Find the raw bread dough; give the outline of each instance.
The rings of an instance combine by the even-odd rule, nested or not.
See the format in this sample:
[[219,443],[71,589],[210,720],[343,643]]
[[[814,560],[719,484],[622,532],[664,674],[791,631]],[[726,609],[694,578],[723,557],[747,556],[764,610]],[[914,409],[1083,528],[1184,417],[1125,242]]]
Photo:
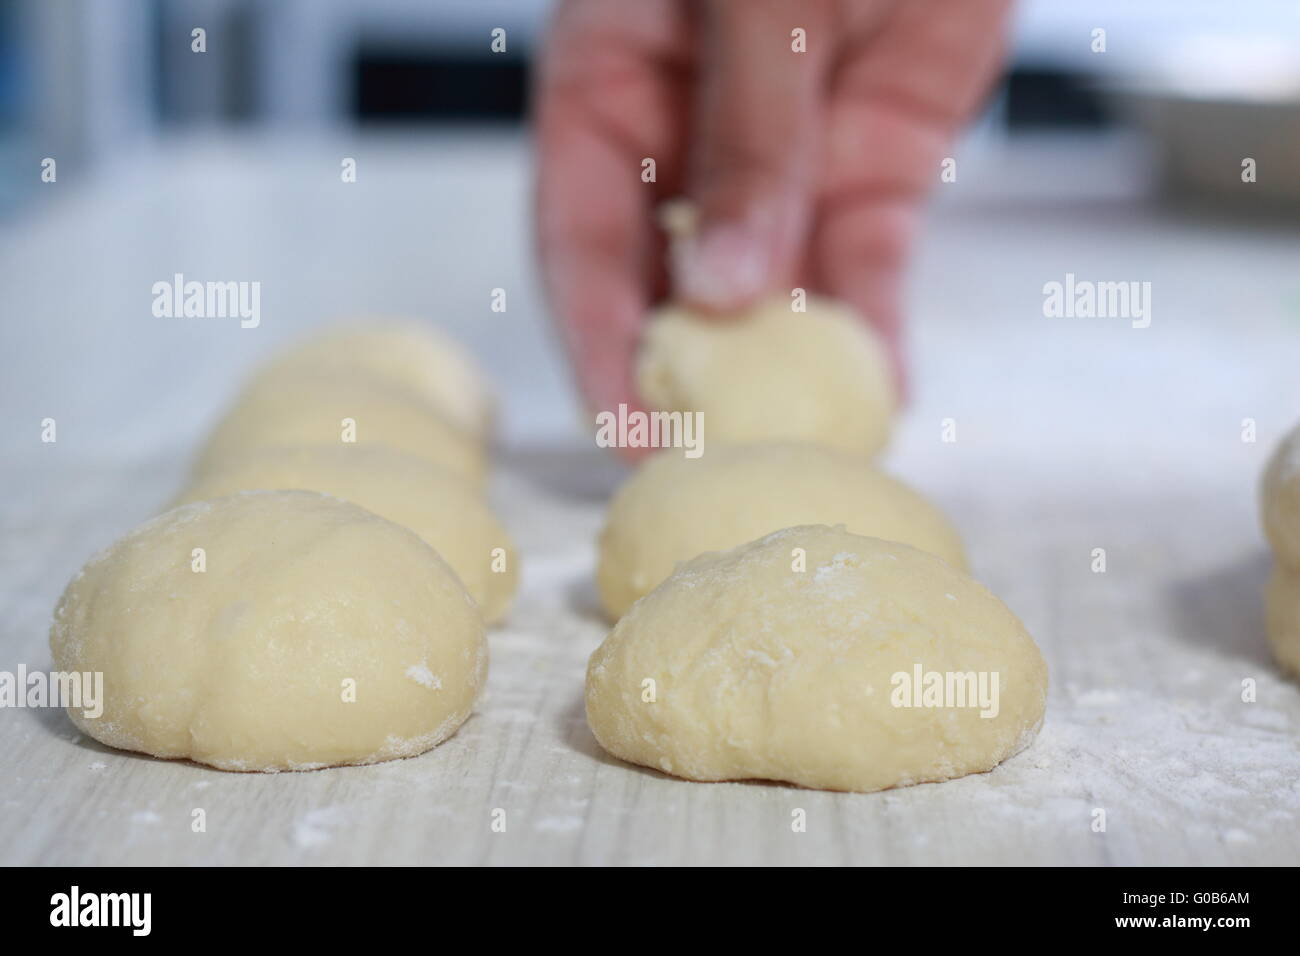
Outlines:
[[[306,373],[259,379],[246,388],[234,406],[216,426],[194,469],[197,478],[224,466],[232,458],[264,447],[290,445],[317,445],[353,448],[374,445],[388,446],[419,457],[477,485],[483,484],[486,466],[483,445],[437,415],[428,404],[399,389],[364,380],[333,379]],[[355,442],[344,442],[344,419],[355,421]]]
[[1300,569],[1300,427],[1285,437],[1272,456],[1263,477],[1261,492],[1262,515],[1264,531],[1279,561],[1288,567]]
[[[704,554],[683,566],[630,610],[589,660],[586,694],[587,720],[601,745],[620,758],[693,780],[771,779],[824,789],[867,791],[949,778],[987,770],[1030,744],[1044,715],[1047,684],[1046,664],[1020,621],[984,587],[931,554],[822,525],[784,529],[727,552]],[[912,674],[918,665],[924,672],[985,674],[987,688],[998,673],[997,716],[982,717],[978,707],[895,707],[893,674]],[[805,570],[793,571],[796,547],[806,552]],[[652,679],[654,701],[645,700]]]
[[1267,634],[1275,654],[1285,670],[1300,678],[1300,570],[1279,566],[1274,570],[1266,591],[1267,616],[1266,621]]
[[[490,623],[503,618],[517,588],[516,552],[512,541],[481,496],[462,480],[423,460],[382,446],[360,447],[340,445],[263,448],[228,460],[225,466],[200,477],[184,491],[177,504],[220,497],[248,490],[305,489],[340,497],[416,532],[451,565]],[[502,549],[502,554],[494,558],[494,549]]]
[[482,440],[490,434],[495,413],[490,382],[472,355],[453,339],[431,327],[408,321],[387,321],[383,323],[336,327],[294,346],[264,366],[254,377],[255,383],[290,377],[306,372],[336,378],[373,378],[407,390],[428,402],[449,422]]
[[867,461],[827,447],[803,443],[765,443],[748,445],[710,445],[699,459],[687,459],[679,449],[667,449],[645,463],[619,490],[610,505],[599,543],[597,582],[602,602],[610,618],[617,619],[638,599],[666,578],[676,564],[702,553],[734,547],[779,529],[804,524],[843,524],[852,532],[903,542],[938,555],[961,570],[967,567],[960,538],[943,514],[917,492],[872,467]]
[[809,299],[806,313],[793,312],[787,299],[775,298],[762,303],[747,314],[723,319],[704,319],[674,305],[660,311],[647,328],[637,361],[637,385],[643,401],[656,410],[702,412],[705,440],[729,443],[787,439],[819,442],[862,455],[872,455],[887,443],[894,406],[893,387],[884,348],[868,326],[846,306],[826,299]]
[[[450,736],[468,716],[486,677],[487,648],[481,614],[452,571],[418,535],[349,503],[311,492],[279,491],[245,494],[187,505],[154,518],[90,560],[69,585],[56,609],[50,639],[56,669],[104,674],[104,712],[95,720],[72,708],[71,718],[87,734],[108,745],[168,758],[188,758],[223,769],[249,771],[292,770],[374,762],[419,754]],[[203,548],[206,571],[193,570],[193,550]],[[344,700],[348,681],[355,682],[355,701]]]

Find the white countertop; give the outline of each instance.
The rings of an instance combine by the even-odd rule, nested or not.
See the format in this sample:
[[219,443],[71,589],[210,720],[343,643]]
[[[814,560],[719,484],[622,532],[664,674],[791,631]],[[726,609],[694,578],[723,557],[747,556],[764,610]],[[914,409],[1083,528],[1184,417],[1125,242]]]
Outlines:
[[[474,347],[500,385],[506,414],[493,500],[522,548],[523,589],[508,626],[492,631],[489,693],[456,737],[422,757],[373,767],[247,776],[109,750],[79,735],[60,711],[0,710],[0,863],[1044,863],[1133,864],[1294,863],[1300,855],[1300,686],[1275,670],[1262,632],[1262,588],[1269,562],[1255,518],[1255,480],[1275,440],[1300,417],[1300,230],[1201,219],[1157,209],[1137,199],[1125,150],[1057,139],[972,154],[934,207],[912,279],[913,398],[885,464],[943,504],[964,533],[976,573],[1024,619],[1052,669],[1047,722],[1034,746],[989,774],[875,794],[831,794],[768,784],[689,784],[606,757],[585,727],[581,700],[584,660],[605,634],[589,580],[603,503],[622,469],[587,441],[536,291],[530,255],[526,145],[509,136],[301,143],[197,140],[165,144],[82,184],[65,177],[0,232],[3,494],[0,498],[0,670],[48,668],[48,615],[65,582],[87,556],[156,511],[179,486],[190,453],[248,366],[318,320],[355,311],[430,314]],[[178,272],[200,279],[261,280],[263,322],[253,331],[228,320],[154,319],[149,286]],[[1152,325],[1136,330],[1124,319],[1044,319],[1041,286],[1065,277],[1152,282]],[[341,157],[358,157],[359,183],[339,183]],[[505,316],[488,310],[491,288],[509,290]],[[58,444],[39,442],[42,418],[58,419]],[[958,442],[939,442],[942,419],[957,420]],[[191,811],[206,809],[207,833],[190,832]],[[1108,572],[1091,572],[1092,550],[1106,548]],[[792,809],[807,811],[807,833],[791,833]],[[1257,421],[1258,441],[1241,441],[1244,418]],[[494,809],[507,810],[506,833],[490,830]],[[1257,702],[1241,702],[1245,678],[1257,682]],[[1106,809],[1107,832],[1092,832],[1095,808]]]

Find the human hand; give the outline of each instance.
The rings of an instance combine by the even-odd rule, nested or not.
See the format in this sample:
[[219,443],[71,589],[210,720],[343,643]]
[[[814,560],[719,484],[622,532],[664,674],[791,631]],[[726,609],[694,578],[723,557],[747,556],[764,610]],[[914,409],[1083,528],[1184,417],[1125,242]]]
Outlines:
[[[939,164],[957,127],[977,108],[1000,63],[1004,24],[1011,0],[762,0],[562,0],[544,52],[536,108],[538,152],[537,225],[544,280],[585,400],[595,411],[638,406],[633,377],[635,351],[649,308],[669,294],[701,311],[726,314],[767,294],[798,286],[848,302],[867,318],[886,343],[901,387],[900,297],[904,266],[921,201],[939,174]],[[669,255],[654,213],[661,201],[687,196],[699,211],[699,232]],[[806,30],[806,53],[792,51],[793,29]],[[655,159],[656,182],[641,181],[642,161]]]

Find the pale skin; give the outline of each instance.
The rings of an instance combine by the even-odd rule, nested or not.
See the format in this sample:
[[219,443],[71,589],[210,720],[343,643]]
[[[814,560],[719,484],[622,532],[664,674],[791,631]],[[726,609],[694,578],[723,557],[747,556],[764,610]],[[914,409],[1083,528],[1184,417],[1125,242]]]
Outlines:
[[[671,296],[721,320],[768,294],[788,295],[793,287],[842,299],[855,307],[886,341],[901,390],[905,379],[901,345],[901,282],[921,202],[938,179],[956,131],[982,103],[1001,64],[1008,0],[561,0],[544,48],[535,107],[538,151],[537,227],[544,282],[583,396],[592,411],[639,406],[632,379],[635,348],[652,306]],[[655,212],[665,200],[684,196],[698,208],[697,235],[671,255]],[[656,182],[642,181],[644,159],[654,158]],[[804,30],[807,52],[794,52],[795,28]]]

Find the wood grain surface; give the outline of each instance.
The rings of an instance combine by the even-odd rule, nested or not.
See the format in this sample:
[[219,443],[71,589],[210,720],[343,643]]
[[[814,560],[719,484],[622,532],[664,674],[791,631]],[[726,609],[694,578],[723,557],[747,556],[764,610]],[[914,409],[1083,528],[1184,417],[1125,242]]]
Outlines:
[[[0,234],[6,317],[0,328],[3,482],[0,498],[0,669],[48,668],[48,614],[67,580],[91,553],[163,506],[182,481],[193,447],[251,364],[323,317],[357,311],[427,314],[467,341],[488,365],[504,396],[504,435],[491,494],[522,550],[523,590],[507,625],[492,632],[489,692],[457,736],[424,756],[379,766],[272,775],[232,774],[110,750],[80,735],[59,710],[0,709],[0,862],[11,864],[1282,864],[1300,861],[1300,685],[1277,672],[1263,637],[1261,597],[1269,559],[1256,523],[1255,480],[1275,440],[1300,417],[1300,236],[1296,231],[1164,211],[1135,198],[1128,154],[1066,140],[984,150],[933,208],[911,282],[913,391],[885,466],[936,498],[964,533],[975,573],[1022,617],[1050,663],[1047,723],[1031,748],[988,774],[874,794],[832,794],[763,783],[692,784],[607,757],[585,727],[581,689],[586,658],[605,634],[591,586],[595,534],[622,467],[590,445],[544,316],[530,262],[526,144],[505,136],[284,145],[270,141],[179,141],[60,192]],[[149,313],[151,283],[179,271],[200,279],[262,280],[264,320],[256,331],[213,320],[157,320]],[[1092,280],[1152,282],[1152,321],[1044,318],[1042,286],[1069,273]],[[359,184],[338,184],[339,157],[359,157]],[[492,287],[511,290],[505,317],[487,310]],[[40,442],[40,421],[57,418],[59,442]],[[957,442],[940,441],[943,420],[956,422]],[[1096,548],[1106,550],[1106,572],[1092,570]],[[792,829],[793,811],[806,811],[806,832]],[[201,807],[207,831],[190,827]]]

